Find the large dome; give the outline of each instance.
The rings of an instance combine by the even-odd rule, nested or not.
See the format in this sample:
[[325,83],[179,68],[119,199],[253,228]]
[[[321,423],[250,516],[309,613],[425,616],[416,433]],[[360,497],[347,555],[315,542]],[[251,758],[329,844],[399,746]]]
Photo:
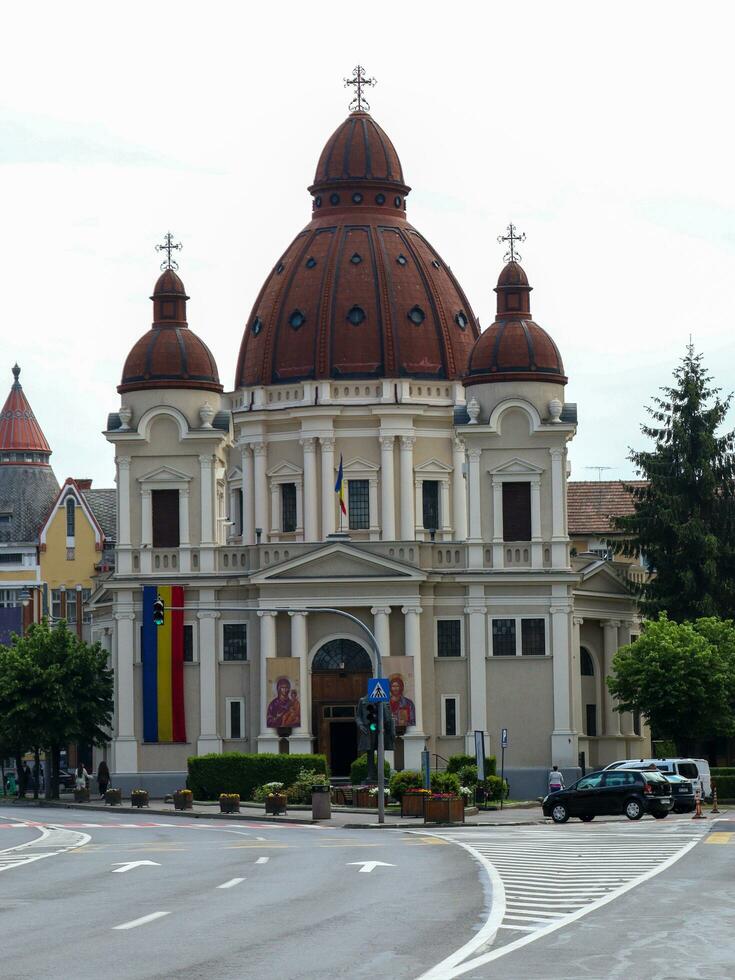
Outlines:
[[511,261],[501,271],[496,289],[497,297],[497,313],[495,322],[480,335],[470,356],[468,373],[464,380],[465,386],[488,382],[525,381],[542,381],[566,384],[567,380],[559,350],[550,335],[531,319],[530,304],[531,287],[525,272],[517,262]]
[[154,319],[151,329],[138,340],[128,355],[118,389],[119,393],[145,389],[179,388],[222,391],[214,358],[205,343],[189,329],[186,317],[186,302],[188,298],[182,281],[173,269],[167,268],[157,280],[152,298],[154,305]]
[[461,379],[467,368],[469,354],[480,331],[475,316],[459,284],[438,253],[405,218],[406,196],[410,189],[404,182],[400,161],[389,138],[366,112],[353,112],[330,137],[320,157],[313,185],[309,189],[313,198],[313,219],[287,248],[264,283],[245,328],[237,367],[236,387],[321,379],[399,377]]

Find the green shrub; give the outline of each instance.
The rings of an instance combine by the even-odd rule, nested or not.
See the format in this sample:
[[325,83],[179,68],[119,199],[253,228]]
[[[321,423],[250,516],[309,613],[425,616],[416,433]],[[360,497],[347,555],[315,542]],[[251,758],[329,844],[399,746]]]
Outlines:
[[393,799],[400,801],[405,791],[412,788],[423,788],[423,782],[422,776],[418,771],[404,770],[402,771],[393,773],[390,779],[390,794]]
[[278,781],[289,787],[297,780],[301,770],[306,768],[319,772],[328,778],[329,774],[326,756],[310,754],[260,754],[226,753],[189,757],[188,762],[188,775],[187,784],[197,800],[216,800],[221,792],[238,793],[243,800],[251,800],[256,788],[268,782]]
[[[452,773],[457,773],[462,769],[468,766],[476,766],[476,756],[460,754],[448,757],[446,771]],[[496,774],[496,756],[490,756],[485,758],[485,775],[487,776]]]
[[715,777],[713,772],[712,784],[717,787],[718,801],[725,800],[735,800],[735,774],[731,775],[717,776]]
[[324,783],[324,776],[321,772],[310,769],[302,769],[299,773],[297,779],[287,788],[286,792],[288,800],[294,804],[310,804],[312,796],[312,787],[315,785],[320,785]]
[[508,794],[508,782],[497,775],[490,775],[485,780],[485,788],[488,799],[498,801],[502,798],[506,798]]
[[675,758],[680,756],[680,754],[677,750],[675,742],[672,740],[653,740],[652,747],[655,758]]
[[437,793],[452,793],[459,796],[460,784],[461,786],[459,777],[456,773],[445,771],[436,771],[431,774],[431,791]]
[[459,777],[461,785],[470,788],[474,787],[478,781],[478,773],[476,765],[466,765],[459,770],[457,774]]
[[711,775],[712,779],[723,776],[735,776],[735,767],[712,767],[711,770]]
[[[365,752],[352,763],[350,773],[351,781],[352,785],[361,785],[366,781],[367,771],[367,754]],[[390,764],[386,760],[384,764],[386,782],[390,777]]]

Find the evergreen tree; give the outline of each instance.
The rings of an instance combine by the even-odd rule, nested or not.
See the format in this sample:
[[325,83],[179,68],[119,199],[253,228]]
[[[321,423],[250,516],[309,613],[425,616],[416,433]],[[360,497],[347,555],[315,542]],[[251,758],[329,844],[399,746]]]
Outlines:
[[627,487],[633,498],[635,512],[612,521],[625,540],[612,543],[615,550],[629,556],[643,556],[653,575],[636,589],[644,613],[651,618],[666,610],[669,618],[679,622],[705,616],[732,617],[735,612],[735,504],[733,447],[735,443],[733,432],[718,434],[730,405],[732,394],[722,399],[702,363],[702,356],[689,344],[685,355],[674,373],[674,385],[660,389],[663,396],[654,398],[654,406],[646,409],[653,423],[641,425],[642,432],[655,442],[654,449],[630,453],[639,475],[648,482],[642,487]]

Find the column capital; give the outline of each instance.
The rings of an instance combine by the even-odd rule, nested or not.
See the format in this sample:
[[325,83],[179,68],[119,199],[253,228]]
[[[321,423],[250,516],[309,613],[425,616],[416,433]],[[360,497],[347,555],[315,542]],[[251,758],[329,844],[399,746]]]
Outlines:
[[476,614],[480,614],[485,615],[487,612],[487,607],[483,605],[469,605],[464,607],[463,612],[469,615]]
[[453,450],[456,452],[460,452],[464,453],[465,449],[465,444],[462,438],[458,436],[454,436],[452,441],[453,443]]
[[250,445],[255,456],[265,456],[267,452],[267,447],[266,443],[262,442],[257,442]]
[[258,617],[262,618],[267,617],[275,617],[278,615],[278,611],[274,610],[258,610],[257,613]]
[[179,493],[181,497],[185,497],[188,498],[190,493],[189,486],[187,485],[179,488]]
[[211,610],[204,611],[198,611],[196,615],[198,620],[212,619],[216,619],[220,618],[221,614],[220,612]]
[[379,442],[383,448],[391,448],[394,446],[396,435],[379,435]]
[[334,451],[336,443],[336,439],[331,436],[320,436],[319,439],[322,449],[328,451]]
[[602,623],[603,628],[607,629],[618,628],[622,625],[620,620],[609,619],[611,620],[604,620]]
[[129,469],[131,462],[130,456],[118,456],[114,458],[116,464],[119,469]]
[[304,437],[299,440],[300,444],[303,448],[304,453],[315,453],[316,437]]
[[[479,460],[482,453],[482,449],[478,447],[472,447],[467,451],[469,458],[475,460]],[[493,482],[495,482],[495,477],[493,477]]]
[[244,454],[248,454],[252,452],[252,444],[248,443],[239,443],[239,447],[243,455]]
[[210,454],[202,454],[198,456],[198,460],[200,464],[200,466],[204,467],[211,466],[213,462],[213,456]]
[[550,607],[549,611],[551,615],[558,614],[568,614],[572,611],[571,606],[567,605],[555,605]]
[[293,617],[298,616],[305,617],[309,614],[307,610],[292,610],[294,611],[288,610],[288,617]]
[[381,614],[388,615],[391,613],[391,606],[374,606],[369,610],[373,616]]
[[142,497],[151,497],[152,492],[151,488],[146,487],[142,487],[140,492]]
[[118,621],[125,621],[123,620],[134,621],[135,619],[135,613],[131,612],[122,612],[118,613],[114,613],[113,618]]
[[416,441],[416,436],[407,435],[400,435],[401,445],[401,450],[407,450],[412,449]]
[[585,621],[583,617],[575,616],[574,616],[572,621],[574,626],[581,626],[584,622]]
[[404,606],[400,609],[404,615],[412,614],[420,615],[423,611],[422,607],[416,606]]
[[552,458],[560,458],[564,456],[565,450],[563,447],[549,447],[549,453]]

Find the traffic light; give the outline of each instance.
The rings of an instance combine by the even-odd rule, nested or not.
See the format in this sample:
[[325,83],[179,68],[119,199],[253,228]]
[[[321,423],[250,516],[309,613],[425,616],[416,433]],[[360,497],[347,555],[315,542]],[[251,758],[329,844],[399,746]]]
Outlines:
[[153,622],[155,626],[159,627],[164,624],[164,602],[158,595],[153,604]]
[[368,728],[371,733],[377,732],[377,712],[378,706],[372,702],[367,705],[367,714]]

